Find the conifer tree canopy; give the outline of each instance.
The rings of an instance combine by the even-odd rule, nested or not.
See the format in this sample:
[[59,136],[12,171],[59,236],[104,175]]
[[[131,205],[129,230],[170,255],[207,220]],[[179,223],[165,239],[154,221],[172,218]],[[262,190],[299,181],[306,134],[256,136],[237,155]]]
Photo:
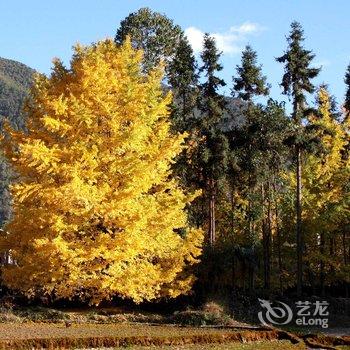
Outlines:
[[304,40],[304,32],[299,22],[292,22],[290,34],[287,38],[288,44],[288,50],[280,57],[276,58],[277,62],[285,64],[284,68],[285,72],[282,79],[281,86],[283,89],[283,93],[293,98],[294,110],[294,118],[299,120],[302,116],[300,114],[306,99],[305,92],[310,93],[314,93],[315,87],[310,81],[318,75],[321,69],[312,67],[310,65],[315,56],[310,50],[306,50],[302,45]]
[[349,118],[350,110],[350,65],[349,63],[345,76],[344,81],[346,85],[346,90],[344,106],[346,117]]
[[175,297],[190,290],[194,278],[189,267],[197,262],[201,251],[202,231],[188,227],[185,206],[198,194],[185,194],[174,179],[169,178],[171,164],[182,149],[185,135],[171,135],[168,106],[171,101],[171,94],[164,95],[161,85],[163,67],[153,69],[147,76],[141,72],[142,52],[133,49],[129,39],[120,47],[111,41],[107,40],[88,47],[76,46],[69,70],[56,60],[51,77],[37,76],[31,95],[31,102],[28,106],[28,132],[18,132],[7,127],[8,135],[3,142],[6,155],[20,178],[12,187],[14,206],[13,220],[6,226],[7,236],[0,241],[2,249],[10,250],[16,265],[3,268],[3,279],[7,286],[31,296],[47,294],[59,298],[77,297],[95,303],[117,296],[130,298],[137,302],[163,297]]
[[268,95],[269,91],[269,85],[266,84],[266,77],[262,75],[261,68],[262,70],[262,66],[257,64],[257,53],[253,50],[251,46],[247,45],[245,49],[242,53],[242,61],[241,66],[236,65],[237,76],[233,78],[233,95],[238,97],[246,101],[251,101],[252,97],[259,95]]
[[148,8],[142,8],[137,11],[130,14],[124,19],[121,22],[116,34],[115,39],[116,43],[122,44],[128,35],[131,39],[133,47],[144,51],[144,55],[143,66],[146,71],[163,60],[167,63],[171,62],[175,54],[176,49],[180,42],[184,40],[184,35],[182,29],[166,16],[158,12],[154,12]]

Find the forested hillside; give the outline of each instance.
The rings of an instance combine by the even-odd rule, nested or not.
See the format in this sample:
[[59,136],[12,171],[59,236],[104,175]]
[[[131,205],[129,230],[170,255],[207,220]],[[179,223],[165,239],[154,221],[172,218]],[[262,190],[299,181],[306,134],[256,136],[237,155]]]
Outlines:
[[[24,102],[33,79],[33,75],[35,71],[22,63],[10,59],[0,58],[0,122],[1,128],[4,118],[8,119],[13,127],[22,129],[24,125],[24,115],[22,110]],[[0,161],[0,226],[8,219],[11,207],[8,186],[11,176],[10,169],[1,156]]]
[[29,88],[32,82],[33,75],[35,71],[27,66],[19,62],[10,59],[0,58],[0,115],[2,120],[5,117],[11,121],[12,125],[19,128],[23,127],[23,122],[22,107]]

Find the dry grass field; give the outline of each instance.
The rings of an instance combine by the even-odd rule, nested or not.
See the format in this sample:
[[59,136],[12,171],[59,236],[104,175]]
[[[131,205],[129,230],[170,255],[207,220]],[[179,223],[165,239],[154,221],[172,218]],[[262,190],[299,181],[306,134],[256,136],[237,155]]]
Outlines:
[[[293,341],[296,339],[286,339],[284,333],[276,330],[250,330],[216,329],[212,328],[138,324],[100,324],[96,323],[74,324],[56,323],[47,323],[32,322],[28,323],[0,323],[0,349],[56,349],[104,349],[125,348],[139,350],[152,348],[156,349],[181,350],[251,350],[259,349],[263,350],[278,349],[308,349],[303,341]],[[336,349],[349,349],[349,347],[332,347]]]

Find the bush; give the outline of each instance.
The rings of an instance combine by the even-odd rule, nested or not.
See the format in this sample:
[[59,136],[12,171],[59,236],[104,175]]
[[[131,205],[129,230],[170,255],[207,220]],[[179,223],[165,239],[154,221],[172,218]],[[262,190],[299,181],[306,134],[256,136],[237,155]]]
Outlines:
[[7,309],[0,307],[0,323],[6,323],[4,322],[11,323],[18,323],[22,321],[21,318],[13,313],[12,310]]
[[23,318],[27,321],[45,321],[56,322],[69,320],[69,315],[61,311],[53,309],[36,306],[37,307],[32,307],[21,310],[17,310],[15,314],[22,318]]
[[172,322],[184,325],[198,326],[213,325],[227,325],[231,324],[233,320],[224,312],[224,308],[218,304],[213,302],[208,303],[204,304],[201,310],[188,310],[179,312],[175,312],[172,318]]

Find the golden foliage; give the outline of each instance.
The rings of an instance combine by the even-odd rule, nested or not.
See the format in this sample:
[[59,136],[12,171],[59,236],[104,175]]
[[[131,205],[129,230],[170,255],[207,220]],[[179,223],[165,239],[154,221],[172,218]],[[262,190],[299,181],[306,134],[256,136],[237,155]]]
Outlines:
[[185,207],[196,195],[185,195],[175,179],[169,180],[170,165],[183,148],[184,135],[171,135],[168,111],[171,95],[164,96],[161,86],[163,68],[158,67],[145,76],[140,70],[142,52],[132,49],[129,39],[119,48],[110,39],[88,47],[76,46],[70,69],[66,68],[56,59],[51,77],[37,76],[30,102],[27,107],[28,117],[27,132],[18,132],[7,128],[9,136],[3,142],[5,153],[19,176],[19,180],[12,188],[14,207],[13,220],[5,227],[9,233],[1,242],[4,249],[9,249],[17,264],[3,269],[3,278],[8,287],[19,290],[30,296],[39,292],[67,298],[78,296],[96,304],[115,295],[131,298],[137,302],[166,296],[175,297],[190,290],[194,278],[187,267],[197,262],[201,251],[202,231],[188,227]]

